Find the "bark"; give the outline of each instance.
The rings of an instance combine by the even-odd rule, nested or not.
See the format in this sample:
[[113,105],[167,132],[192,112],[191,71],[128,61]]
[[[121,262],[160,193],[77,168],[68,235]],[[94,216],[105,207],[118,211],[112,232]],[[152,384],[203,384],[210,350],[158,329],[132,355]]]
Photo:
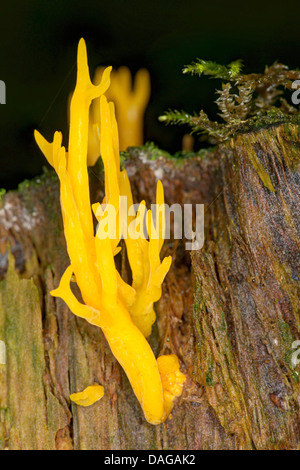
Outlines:
[[[19,190],[7,193],[0,204],[0,317],[0,339],[6,343],[6,364],[0,364],[0,448],[17,449],[279,449],[299,449],[299,367],[292,366],[293,342],[299,338],[299,222],[296,217],[299,197],[299,127],[283,124],[239,136],[226,145],[219,146],[206,157],[194,157],[179,161],[161,156],[152,160],[151,150],[135,149],[125,163],[137,201],[145,199],[148,204],[155,201],[155,183],[158,178],[163,180],[167,203],[205,203],[205,243],[201,251],[186,252],[184,240],[167,240],[163,250],[174,257],[172,267],[163,285],[163,295],[156,307],[158,317],[150,341],[156,354],[174,352],[180,357],[182,371],[188,375],[183,394],[176,402],[172,415],[163,425],[153,426],[147,423],[125,375],[112,355],[101,330],[74,316],[61,300],[50,296],[49,291],[57,286],[68,261],[60,211],[58,181],[51,173],[44,174],[37,180],[23,184]],[[69,393],[81,390],[95,381],[105,386],[105,396],[89,408],[78,407],[69,401]],[[103,191],[102,175],[94,168],[90,173],[92,200],[99,200]],[[120,258],[120,268],[126,276],[126,263]]]
[[217,192],[220,196],[211,207],[208,216],[209,234],[206,240],[206,249],[192,254],[196,280],[195,324],[198,335],[199,349],[199,381],[206,386],[206,394],[209,402],[227,433],[234,434],[237,448],[278,449],[294,449],[299,447],[299,368],[294,368],[292,361],[294,339],[299,339],[299,195],[299,127],[283,125],[242,136],[220,151],[220,171],[218,177]]

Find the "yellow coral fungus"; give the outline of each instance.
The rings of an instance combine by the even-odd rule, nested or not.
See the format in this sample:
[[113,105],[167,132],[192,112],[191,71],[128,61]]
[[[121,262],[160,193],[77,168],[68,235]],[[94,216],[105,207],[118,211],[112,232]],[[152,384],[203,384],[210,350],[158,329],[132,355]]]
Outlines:
[[[110,68],[105,69],[99,84],[94,86],[90,80],[85,42],[82,38],[78,44],[77,81],[70,108],[70,128],[68,153],[62,145],[62,134],[56,131],[52,144],[48,142],[35,130],[35,137],[37,143],[51,165],[55,168],[60,180],[60,197],[67,248],[71,263],[62,276],[59,286],[51,294],[64,300],[74,314],[101,328],[114,355],[126,373],[147,420],[153,424],[162,423],[171,411],[175,397],[180,395],[185,377],[180,371],[178,358],[174,355],[155,357],[146,338],[150,333],[155,317],[153,305],[161,296],[161,285],[171,265],[171,257],[165,257],[161,263],[159,254],[164,240],[164,196],[162,183],[158,182],[156,199],[157,209],[156,216],[141,203],[137,212],[130,212],[133,200],[126,170],[120,171],[118,133],[113,103],[109,103],[104,95],[110,84]],[[89,110],[92,100],[98,100],[100,109],[101,139],[99,152],[104,163],[105,179],[105,200],[91,207],[89,191],[87,165],[89,126]],[[122,236],[125,240],[127,253],[132,272],[132,286],[126,283],[116,269],[114,257],[121,249],[118,245]],[[87,405],[100,398],[103,389],[92,386],[79,393],[70,395],[78,404]],[[79,302],[69,287],[74,276],[81,292],[84,303]],[[147,222],[149,241],[142,230],[136,230],[144,217]],[[93,227],[93,212],[98,222],[96,234]]]
[[99,385],[100,384],[95,383],[94,385],[88,387],[81,392],[71,394],[70,399],[75,403],[81,406],[89,406],[93,404],[104,396],[104,387]]
[[[149,101],[151,85],[149,72],[145,69],[138,70],[135,76],[133,85],[130,71],[127,67],[123,66],[116,70],[112,71],[111,78],[111,84],[105,95],[108,99],[115,103],[119,134],[119,142],[120,150],[124,151],[130,146],[139,146],[144,143],[143,136],[143,126],[145,109]],[[99,146],[98,142],[101,134],[99,131],[100,115],[97,100],[92,103],[91,111],[88,159],[92,165],[99,156]],[[94,83],[100,83],[105,69],[102,67],[97,67],[94,78]]]

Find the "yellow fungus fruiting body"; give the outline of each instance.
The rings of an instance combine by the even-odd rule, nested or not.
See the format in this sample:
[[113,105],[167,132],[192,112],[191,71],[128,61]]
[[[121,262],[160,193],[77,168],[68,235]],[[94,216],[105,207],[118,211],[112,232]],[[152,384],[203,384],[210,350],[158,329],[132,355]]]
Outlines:
[[131,82],[131,75],[129,69],[123,66],[112,73],[111,85],[107,94],[109,99],[115,102],[118,123],[120,130],[119,139],[120,137],[120,150],[125,150],[130,146],[139,146],[143,144],[143,120],[145,109],[150,97],[150,77],[147,69],[140,69],[136,74],[133,88]]
[[[177,356],[161,356],[157,361],[146,338],[150,333],[155,317],[153,305],[162,295],[161,285],[171,265],[171,256],[160,260],[160,253],[164,239],[164,196],[161,181],[157,185],[156,203],[159,209],[154,222],[152,211],[147,211],[144,201],[140,204],[137,213],[128,211],[133,202],[129,181],[126,170],[120,171],[118,131],[113,104],[108,102],[103,93],[108,89],[110,68],[105,69],[100,82],[96,86],[90,81],[85,42],[81,39],[78,46],[77,81],[70,105],[70,128],[68,153],[62,145],[62,134],[56,131],[52,144],[48,142],[35,130],[35,139],[48,161],[54,168],[60,180],[60,198],[67,248],[71,263],[62,276],[59,286],[51,294],[64,300],[74,314],[101,328],[115,357],[123,368],[142,407],[145,417],[149,423],[156,424],[162,423],[170,413],[175,398],[181,394],[184,379]],[[100,131],[99,152],[103,161],[105,174],[105,201],[91,205],[90,200],[87,169],[90,107],[92,100],[98,101],[100,118]],[[132,285],[126,283],[117,271],[114,258],[121,249],[118,245],[123,235],[129,262],[132,272]],[[71,394],[71,400],[85,407],[101,398],[102,388],[94,385],[77,394]],[[70,288],[70,282],[76,282],[82,294],[83,303],[79,302]],[[142,218],[146,216],[149,241],[140,229],[139,236],[135,235],[137,228],[142,225]],[[125,205],[120,202],[120,196],[126,196],[128,201]],[[93,216],[98,221],[97,229],[94,233]]]
[[[141,146],[144,142],[143,133],[144,117],[145,111],[150,98],[151,86],[149,72],[145,69],[138,70],[135,76],[133,85],[130,71],[127,67],[123,66],[118,69],[111,72],[111,85],[105,94],[108,100],[110,100],[115,104],[118,124],[119,144],[120,150],[124,151],[131,146]],[[99,156],[99,148],[97,147],[100,118],[99,107],[96,99],[91,108],[90,119],[88,160],[90,165],[94,164]],[[98,67],[95,72],[94,83],[100,83],[105,69],[102,67]]]
[[71,394],[70,397],[71,400],[78,405],[83,406],[89,406],[93,404],[99,400],[104,396],[104,387],[100,385],[95,383],[94,385],[90,386],[89,386],[84,390],[81,392]]
[[165,412],[168,416],[172,409],[175,398],[180,396],[182,393],[184,383],[186,379],[185,375],[180,372],[180,368],[179,361],[176,355],[172,354],[173,355],[165,355],[158,357],[157,362],[161,378],[163,388]]

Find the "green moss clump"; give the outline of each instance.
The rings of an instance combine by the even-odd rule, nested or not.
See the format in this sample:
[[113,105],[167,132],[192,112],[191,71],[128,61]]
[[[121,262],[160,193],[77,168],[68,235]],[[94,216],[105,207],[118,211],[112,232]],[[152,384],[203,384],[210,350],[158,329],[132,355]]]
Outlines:
[[183,69],[183,73],[200,74],[223,80],[221,89],[217,91],[218,97],[216,102],[222,122],[211,121],[206,113],[202,110],[197,114],[191,115],[184,111],[170,110],[158,118],[167,124],[189,125],[193,132],[206,135],[213,143],[220,143],[230,139],[239,133],[249,132],[264,126],[288,122],[300,124],[300,115],[298,109],[289,103],[283,96],[284,90],[292,90],[293,82],[300,78],[300,70],[289,70],[287,66],[276,62],[271,67],[266,67],[263,73],[241,74],[242,63],[238,60],[226,66],[199,59]]
[[3,188],[0,188],[0,202],[3,201],[3,197],[5,196],[6,192],[7,191]]
[[143,145],[139,147],[129,147],[127,151],[120,153],[121,163],[131,159],[138,158],[142,155],[145,155],[148,160],[155,160],[161,157],[167,160],[172,160],[174,164],[180,164],[190,158],[204,158],[208,156],[210,152],[214,151],[214,147],[207,148],[196,151],[189,151],[181,150],[172,155],[168,152],[159,148],[159,147],[150,140]]
[[206,375],[206,385],[209,386],[213,386],[214,384],[214,382],[210,372],[207,372]]

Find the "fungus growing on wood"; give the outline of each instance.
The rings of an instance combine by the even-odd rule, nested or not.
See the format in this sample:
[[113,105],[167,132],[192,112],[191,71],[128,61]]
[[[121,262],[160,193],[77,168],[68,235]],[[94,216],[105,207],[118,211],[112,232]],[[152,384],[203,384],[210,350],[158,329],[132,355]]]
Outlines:
[[[51,294],[64,300],[74,314],[101,328],[114,355],[127,375],[148,422],[154,424],[162,423],[168,416],[173,406],[174,399],[182,393],[185,376],[181,373],[177,355],[160,356],[157,361],[146,338],[150,333],[155,317],[153,305],[161,296],[161,285],[171,265],[171,256],[160,260],[160,253],[164,239],[164,193],[162,183],[158,181],[156,198],[157,210],[155,220],[151,210],[147,210],[143,200],[137,212],[130,212],[133,200],[126,170],[120,171],[118,130],[113,103],[109,103],[104,95],[110,84],[111,67],[104,69],[99,85],[93,85],[90,79],[85,42],[81,39],[78,46],[77,81],[70,108],[70,127],[68,153],[62,145],[62,133],[55,132],[53,142],[49,143],[35,130],[35,139],[41,150],[58,175],[60,182],[60,197],[67,248],[71,263],[62,276],[59,286]],[[96,202],[91,208],[87,168],[88,160],[89,116],[90,106],[93,100],[98,100],[100,109],[100,144],[99,153],[103,161],[105,176],[105,197],[101,204]],[[121,238],[125,239],[127,254],[132,273],[132,285],[127,284],[116,269],[114,257],[121,249],[119,245]],[[78,394],[72,394],[70,398],[80,405],[88,406],[100,398],[103,393],[101,386],[93,384]],[[148,240],[142,230],[139,237],[135,237],[137,227],[143,215],[147,221]],[[70,281],[74,278],[79,288],[84,303],[79,302],[70,288]],[[93,213],[99,224],[94,232]],[[120,203],[120,196],[127,197],[126,205]],[[111,226],[118,229],[114,235]]]
[[[143,130],[145,109],[149,101],[151,88],[150,77],[149,72],[145,69],[138,70],[135,76],[133,84],[130,71],[127,67],[123,66],[118,69],[111,72],[111,83],[109,88],[105,94],[108,100],[113,102],[115,106],[118,125],[119,143],[119,147],[121,151],[125,151],[129,146],[139,146],[144,144]],[[100,125],[100,119],[99,100],[95,99],[92,104],[90,111],[88,162],[89,165],[93,165],[99,157]],[[95,72],[94,79],[95,84],[100,83],[105,69],[104,67],[98,67]]]

